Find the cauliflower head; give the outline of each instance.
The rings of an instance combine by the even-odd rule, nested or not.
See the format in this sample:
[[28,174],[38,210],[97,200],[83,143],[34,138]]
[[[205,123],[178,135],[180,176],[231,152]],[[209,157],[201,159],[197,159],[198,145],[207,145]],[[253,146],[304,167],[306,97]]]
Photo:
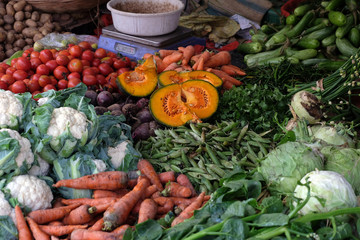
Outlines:
[[39,156],[37,154],[37,161],[38,165],[33,164],[31,168],[28,172],[29,175],[38,176],[44,176],[48,174],[50,166],[51,165]]
[[53,199],[53,195],[50,188],[45,181],[40,179],[35,176],[27,175],[20,175],[15,177],[7,184],[5,188],[9,190],[12,197],[16,198],[22,204],[30,208],[32,211],[42,209],[51,208],[51,202]]
[[14,93],[10,91],[0,91],[0,127],[13,127],[17,126],[18,122],[17,117],[21,117],[22,116],[24,111],[23,106],[19,99],[16,98]]
[[0,192],[0,216],[10,216],[13,210],[9,203],[6,199],[4,194],[1,190]]
[[25,161],[29,167],[34,161],[34,155],[32,151],[30,141],[26,138],[22,137],[16,130],[9,129],[3,128],[5,129],[0,129],[0,132],[6,131],[9,135],[11,138],[15,139],[19,142],[20,146],[20,151],[15,160],[16,160],[17,166],[20,167],[22,166]]
[[110,157],[110,161],[113,168],[122,171],[134,170],[136,167],[138,161],[141,157],[141,153],[140,153],[133,147],[132,143],[128,140],[119,143],[114,147],[108,147],[107,151],[107,155]]
[[85,114],[70,107],[61,107],[59,108],[55,108],[52,113],[50,124],[47,130],[47,134],[56,137],[60,135],[66,131],[67,127],[69,127],[71,134],[77,139],[81,139],[83,134],[87,131],[87,122],[88,124],[87,118]]

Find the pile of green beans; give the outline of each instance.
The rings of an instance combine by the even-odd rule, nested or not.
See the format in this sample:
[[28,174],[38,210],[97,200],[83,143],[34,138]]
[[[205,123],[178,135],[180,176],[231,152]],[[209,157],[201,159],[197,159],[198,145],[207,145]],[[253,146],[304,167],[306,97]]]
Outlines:
[[137,143],[136,148],[141,152],[143,157],[149,160],[159,172],[166,171],[172,171],[186,174],[195,186],[198,191],[212,192],[218,188],[220,180],[230,171],[239,166],[245,170],[250,171],[256,168],[261,160],[265,157],[272,146],[271,140],[263,136],[267,133],[258,134],[248,129],[248,125],[241,127],[239,122],[227,121],[223,121],[216,124],[204,123],[192,124],[171,129],[159,129],[155,130],[155,136],[143,141]]

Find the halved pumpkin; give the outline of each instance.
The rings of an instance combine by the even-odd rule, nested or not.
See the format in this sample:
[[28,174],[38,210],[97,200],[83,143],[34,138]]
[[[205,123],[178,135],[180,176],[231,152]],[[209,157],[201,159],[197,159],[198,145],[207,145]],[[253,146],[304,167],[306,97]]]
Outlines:
[[156,120],[164,125],[174,127],[183,125],[189,121],[199,121],[199,118],[190,111],[183,101],[181,95],[182,91],[181,89],[181,85],[177,84],[171,84],[161,88],[157,89],[150,97],[149,106],[150,111]]
[[125,72],[118,76],[116,82],[120,90],[132,96],[139,97],[144,97],[150,95],[154,91],[157,86],[158,80],[155,61],[154,61],[153,57],[150,57],[142,64],[134,69],[134,71]]
[[169,84],[177,83],[180,84],[189,80],[193,80],[198,79],[203,80],[209,82],[215,86],[217,88],[221,87],[221,86],[223,82],[221,78],[220,78],[216,75],[210,72],[198,70],[194,71],[179,72],[172,70],[168,71],[165,71],[160,74],[159,73],[158,79],[159,83],[161,86],[165,86]]
[[200,119],[205,119],[213,115],[217,110],[219,99],[218,90],[211,84],[203,80],[190,80],[180,84],[171,84],[158,89],[150,97],[149,107],[154,119],[163,124],[172,127],[184,125],[189,121],[196,122],[200,122]]

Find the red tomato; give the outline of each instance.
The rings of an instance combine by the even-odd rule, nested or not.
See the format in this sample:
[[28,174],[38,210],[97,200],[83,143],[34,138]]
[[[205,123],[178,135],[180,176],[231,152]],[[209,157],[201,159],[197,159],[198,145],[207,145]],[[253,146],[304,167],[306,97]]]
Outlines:
[[50,83],[52,82],[50,77],[46,75],[41,75],[38,82],[39,82],[40,87],[44,87],[48,84],[52,84]]
[[36,69],[37,67],[42,64],[41,60],[38,58],[32,58],[30,59],[31,69],[37,70]]
[[26,58],[30,57],[30,55],[32,51],[33,50],[28,49],[24,51],[22,55],[22,57],[26,57]]
[[94,52],[90,50],[86,50],[82,52],[81,59],[83,60],[87,60],[91,62],[92,60],[93,62],[94,56]]
[[12,67],[16,67],[16,63],[18,60],[18,58],[13,58],[10,63],[10,64]]
[[125,72],[127,72],[131,71],[130,68],[124,67],[126,68],[121,68],[117,70],[117,74],[120,75]]
[[6,71],[6,69],[2,67],[0,67],[0,73],[5,73]]
[[8,86],[6,82],[0,80],[0,89],[7,90],[8,88]]
[[23,80],[27,78],[28,77],[28,73],[23,70],[17,70],[13,73],[13,77],[16,81],[21,80]]
[[78,47],[79,45],[83,50],[87,50],[90,49],[91,51],[92,48],[90,43],[86,41],[82,41],[78,43]]
[[61,79],[65,79],[69,74],[69,70],[64,66],[58,66],[58,68],[57,66],[53,72],[55,78],[59,80]]
[[5,82],[5,84],[6,82],[8,86],[14,83],[15,81],[15,80],[12,75],[6,74],[2,76],[0,80]]
[[91,68],[87,68],[82,71],[82,75],[84,76],[85,75],[96,75],[96,72],[90,67]]
[[39,57],[43,64],[44,62],[44,65],[47,61],[55,59],[53,58],[53,54],[52,51],[48,50],[50,49],[45,49],[41,51],[39,55]]
[[26,84],[26,88],[27,87],[30,80],[28,78],[21,80]]
[[36,69],[36,73],[42,75],[49,75],[50,71],[49,67],[47,65],[43,64],[39,65]]
[[99,74],[100,72],[98,68],[99,67],[91,67],[91,69],[96,73],[94,74]]
[[109,74],[106,78],[107,82],[114,88],[116,88],[114,89],[118,88],[117,83],[116,85],[117,73],[113,73]]
[[40,54],[40,52],[36,51],[32,51],[30,55],[30,58],[39,58]]
[[32,93],[32,97],[34,100],[38,100],[40,98],[38,98],[33,97],[40,93],[42,92],[38,91],[35,91]]
[[68,56],[71,54],[67,51],[69,50],[63,50],[59,51],[58,55],[63,55]]
[[98,84],[103,85],[107,84],[107,81],[105,76],[101,74],[97,74],[96,76],[97,82]]
[[130,58],[125,56],[125,57],[120,58],[125,61],[128,67],[129,66],[131,65],[131,61]]
[[117,58],[118,57],[116,53],[109,51],[107,52],[107,56],[113,58]]
[[66,89],[68,86],[68,81],[64,79],[60,80],[59,80],[57,84],[58,85],[58,89]]
[[15,81],[12,85],[11,87],[11,91],[14,93],[23,93],[27,91],[27,88],[25,83],[23,82],[25,81],[20,80],[19,81]]
[[30,59],[28,59],[24,57],[19,57],[17,61],[16,60],[15,68],[19,70],[23,70],[26,71],[30,70],[31,66],[31,64],[29,60]]
[[69,51],[70,55],[71,55],[76,58],[79,58],[81,56],[82,52],[82,48],[80,46],[76,45],[75,45],[71,47],[70,47],[68,51]]
[[105,63],[103,63],[99,65],[99,67],[100,73],[106,76],[107,76],[111,73],[115,71],[110,67],[111,66]]
[[74,87],[80,83],[82,81],[78,78],[73,78],[69,80],[68,83],[68,88]]
[[73,59],[69,62],[68,67],[69,71],[72,72],[77,72],[81,73],[83,69],[83,67],[82,63],[80,59]]
[[40,86],[38,80],[35,80],[33,79],[29,81],[27,85],[28,88],[30,93],[32,93],[36,91],[39,91],[41,87]]
[[50,76],[51,82],[52,85],[56,86],[58,81],[57,80],[54,76]]
[[89,67],[90,67],[91,64],[90,61],[82,59],[81,61],[84,68],[86,66]]
[[139,64],[137,62],[131,61],[130,66],[131,69],[133,69]]
[[56,67],[59,66],[57,62],[55,61],[57,60],[50,60],[44,64],[49,68],[50,72],[53,72]]
[[101,60],[97,58],[94,58],[92,62],[92,66],[94,67],[98,67],[101,63]]
[[98,84],[97,83],[97,79],[94,75],[86,74],[88,75],[84,75],[82,79],[82,81],[85,85],[89,86]]
[[14,67],[8,67],[10,68],[6,69],[5,73],[9,75],[12,75],[17,69]]
[[53,59],[55,59],[58,54],[58,51],[55,49],[50,49],[51,52],[53,56]]
[[4,68],[5,70],[9,68],[11,66],[9,65],[4,62],[2,62],[1,64],[0,62],[0,67]]
[[127,65],[125,61],[121,59],[118,59],[114,61],[113,66],[115,69],[119,69],[122,68],[127,67]]
[[0,73],[0,80],[2,76],[6,74],[4,73]]
[[71,72],[73,73],[70,73],[67,77],[68,81],[69,80],[73,78],[77,78],[80,79],[81,77],[80,73],[76,72]]
[[34,74],[30,76],[30,80],[34,80],[38,81],[41,75],[39,74],[35,74],[37,73]]
[[107,54],[106,50],[102,48],[97,48],[99,49],[96,49],[94,53],[94,57],[97,58],[101,59],[107,56]]
[[60,54],[56,57],[56,60],[57,64],[63,66],[67,66],[67,64],[68,64],[70,60],[69,60],[68,56]]
[[101,59],[101,63],[105,63],[109,65],[110,66],[112,66],[114,62],[113,58],[109,57],[106,57]]
[[51,90],[55,90],[56,91],[57,90],[55,86],[51,84],[48,84],[42,89],[44,93],[45,92]]
[[103,90],[109,91],[111,93],[115,92],[115,90],[113,86],[110,84],[108,83],[103,86]]

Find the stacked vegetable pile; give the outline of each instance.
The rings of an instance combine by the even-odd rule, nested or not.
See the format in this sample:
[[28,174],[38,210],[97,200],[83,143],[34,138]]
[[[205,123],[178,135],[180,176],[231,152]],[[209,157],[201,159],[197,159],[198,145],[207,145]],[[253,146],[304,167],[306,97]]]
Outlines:
[[318,1],[303,4],[294,9],[293,13],[286,18],[286,25],[277,26],[263,25],[260,30],[253,34],[252,38],[252,42],[240,44],[238,50],[246,54],[244,60],[249,67],[253,67],[271,63],[278,63],[282,61],[289,61],[294,64],[301,63],[307,65],[315,65],[319,68],[327,68],[336,70],[355,52],[360,45],[360,28],[358,16],[359,4],[357,1],[342,1],[332,0],[320,2]]

